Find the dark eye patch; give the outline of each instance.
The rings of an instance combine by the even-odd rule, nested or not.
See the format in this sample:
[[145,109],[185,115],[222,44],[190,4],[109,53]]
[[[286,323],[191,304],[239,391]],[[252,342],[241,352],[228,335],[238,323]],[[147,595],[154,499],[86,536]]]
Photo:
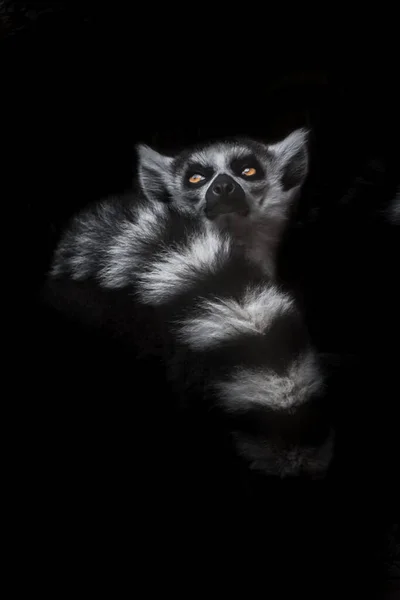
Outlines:
[[[231,161],[230,166],[234,174],[243,178],[249,181],[257,181],[261,180],[265,178],[265,172],[263,168],[255,156],[251,154],[244,156],[239,157],[241,158],[236,158]],[[249,177],[242,175],[243,170],[247,168],[253,168],[257,171],[253,176]]]
[[[204,165],[197,163],[190,163],[187,168],[184,175],[184,186],[193,188],[193,186],[200,187],[206,183],[211,178],[214,173],[214,169],[211,167],[205,167]],[[197,174],[202,175],[205,179],[196,184],[191,184],[189,181],[190,177]]]

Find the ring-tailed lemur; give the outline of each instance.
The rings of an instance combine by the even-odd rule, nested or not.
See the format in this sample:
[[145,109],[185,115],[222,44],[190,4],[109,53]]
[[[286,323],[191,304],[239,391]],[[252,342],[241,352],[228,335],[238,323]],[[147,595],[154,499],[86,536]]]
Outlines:
[[[254,469],[280,476],[304,474],[315,477],[325,473],[332,454],[332,435],[323,395],[324,382],[317,355],[310,342],[302,317],[290,296],[275,285],[260,266],[249,261],[231,233],[220,231],[213,223],[181,210],[174,204],[149,201],[132,205],[115,200],[103,202],[76,217],[62,239],[56,252],[48,283],[51,302],[59,308],[79,314],[81,318],[94,321],[100,326],[120,327],[142,319],[141,309],[150,308],[153,329],[161,324],[164,354],[170,380],[187,402],[195,402],[196,398],[220,408],[226,416],[238,453],[244,456]],[[121,322],[118,295],[124,296],[127,313]],[[93,310],[93,287],[97,288],[101,310]],[[90,291],[85,297],[85,284]],[[102,304],[102,293],[107,300]]]
[[229,230],[234,236],[237,244],[244,246],[249,257],[263,265],[269,275],[275,275],[275,255],[290,208],[299,192],[308,172],[308,150],[307,145],[308,131],[298,128],[280,142],[270,145],[248,139],[235,139],[228,141],[208,144],[184,151],[173,158],[159,153],[145,145],[138,145],[138,172],[140,185],[148,199],[156,201],[169,198],[179,211],[194,214],[213,222],[222,230]]

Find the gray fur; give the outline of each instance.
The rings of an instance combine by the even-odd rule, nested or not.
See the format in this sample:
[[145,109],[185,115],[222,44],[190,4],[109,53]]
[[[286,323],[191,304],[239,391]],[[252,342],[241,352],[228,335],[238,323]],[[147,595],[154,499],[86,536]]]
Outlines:
[[144,271],[139,277],[140,287],[139,295],[143,303],[155,305],[163,304],[174,296],[191,287],[202,274],[214,273],[230,255],[231,241],[217,231],[205,226],[199,234],[189,239],[186,244],[170,248],[164,248],[153,260],[149,262]]
[[169,189],[172,183],[171,172],[171,167],[173,162],[172,158],[160,154],[146,145],[139,145],[137,148],[140,168],[138,172],[140,184],[146,195],[149,200],[156,201],[159,199],[159,195],[164,193],[165,188]]
[[94,277],[102,287],[113,289],[127,287],[136,277],[143,260],[143,251],[145,246],[162,235],[167,209],[165,205],[158,203],[148,203],[131,207],[129,216],[122,219],[117,199],[111,198],[100,203],[93,208],[76,216],[71,225],[64,234],[56,250],[50,273],[51,277],[67,276],[79,282]]
[[216,383],[220,397],[227,411],[243,411],[255,405],[268,407],[274,409],[290,409],[306,402],[310,397],[323,389],[323,379],[316,356],[311,350],[298,357],[294,357],[285,375],[278,374],[267,368],[237,368],[228,380]]
[[292,299],[272,285],[254,288],[248,288],[239,301],[235,299],[218,299],[202,301],[199,305],[199,313],[194,317],[182,323],[179,333],[181,337],[190,348],[207,350],[231,339],[247,333],[253,333],[263,335],[277,315],[292,310],[294,303]]
[[[133,204],[123,210],[116,200],[110,199],[78,215],[71,224],[56,250],[50,276],[54,282],[60,277],[80,282],[90,279],[97,281],[100,288],[122,290],[133,287],[136,291],[132,296],[132,311],[136,302],[167,312],[176,295],[195,289],[202,277],[208,276],[211,283],[233,257],[232,251],[237,241],[231,231],[222,231],[201,217],[197,227],[174,243],[167,244],[164,240],[172,208],[153,199],[143,204]],[[184,351],[184,356],[194,356],[194,371],[207,353],[220,350],[228,342],[245,345],[266,336],[275,319],[291,314],[296,304],[288,294],[280,291],[270,278],[265,278],[265,285],[237,281],[243,287],[241,295],[205,298],[200,294],[186,306],[169,316],[167,325],[174,344]],[[316,354],[305,339],[303,353],[290,358],[283,373],[277,373],[266,365],[242,366],[239,361],[234,367],[230,356],[223,378],[217,368],[207,371],[206,387],[213,390],[216,404],[229,414],[242,415],[254,408],[278,412],[290,420],[293,411],[309,402],[311,398],[323,393],[323,379]],[[233,430],[237,450],[249,463],[252,468],[282,476],[297,474],[304,471],[313,475],[326,471],[332,452],[331,438],[318,447],[273,441],[266,435],[251,435]],[[295,140],[275,150],[277,163],[296,148]],[[161,162],[153,155],[151,164],[159,166]],[[183,222],[186,213],[182,208]]]

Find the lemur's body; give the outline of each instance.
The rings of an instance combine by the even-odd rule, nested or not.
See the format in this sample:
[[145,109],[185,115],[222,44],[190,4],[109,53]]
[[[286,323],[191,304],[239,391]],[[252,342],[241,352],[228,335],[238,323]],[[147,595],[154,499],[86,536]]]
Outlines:
[[[229,421],[238,452],[246,457],[253,467],[267,473],[283,476],[303,473],[316,477],[324,473],[331,458],[332,438],[323,400],[323,381],[317,356],[311,345],[301,316],[291,298],[275,285],[259,262],[251,262],[231,232],[221,230],[217,224],[193,212],[183,211],[175,204],[145,201],[131,204],[110,199],[84,212],[75,218],[58,246],[48,283],[50,302],[99,326],[112,328],[123,335],[125,323],[129,329],[133,320],[148,319],[162,350],[170,380],[187,403],[197,398],[221,408]],[[97,289],[99,297],[107,297],[105,311],[86,303],[85,284]],[[120,316],[120,306],[114,303],[115,294],[123,294],[127,315]],[[148,342],[147,352],[153,352],[152,344]]]

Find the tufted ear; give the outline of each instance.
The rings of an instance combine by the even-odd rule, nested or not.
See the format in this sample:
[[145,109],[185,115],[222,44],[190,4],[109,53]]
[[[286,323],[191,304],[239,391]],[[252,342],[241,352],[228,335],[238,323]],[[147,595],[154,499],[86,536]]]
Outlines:
[[308,173],[309,158],[308,153],[308,137],[309,131],[304,128],[300,128],[292,132],[282,140],[269,146],[269,152],[272,154],[274,166],[278,173],[280,178],[283,190],[287,191],[302,185]]
[[140,185],[146,197],[150,200],[162,201],[165,197],[169,190],[172,177],[172,173],[171,169],[173,158],[161,154],[144,144],[140,144],[136,147],[138,156],[138,175]]

